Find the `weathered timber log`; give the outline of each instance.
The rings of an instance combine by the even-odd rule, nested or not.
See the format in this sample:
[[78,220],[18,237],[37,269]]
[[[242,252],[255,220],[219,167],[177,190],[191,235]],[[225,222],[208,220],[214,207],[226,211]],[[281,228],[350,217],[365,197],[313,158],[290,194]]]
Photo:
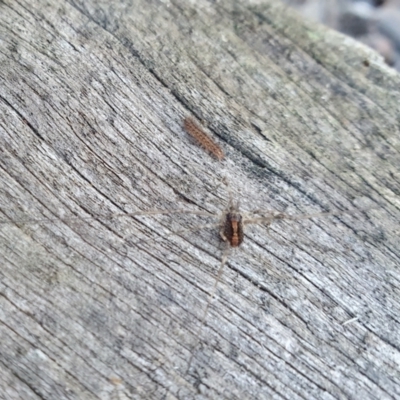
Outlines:
[[[301,19],[276,1],[97,1],[0,1],[0,207],[0,398],[11,399],[166,399],[400,399],[400,247],[399,242],[400,76],[384,64],[379,55],[346,37]],[[217,226],[197,230],[202,225],[217,223],[228,202],[230,193],[243,211],[276,210],[292,215],[332,212],[326,218],[276,221],[269,227],[257,224],[246,227],[244,243],[230,254],[203,325],[202,316],[209,300],[224,249]],[[210,156],[182,129],[185,117],[196,119],[226,154],[222,162]],[[153,209],[196,212],[155,215],[115,216]],[[218,214],[214,219],[199,212]]]

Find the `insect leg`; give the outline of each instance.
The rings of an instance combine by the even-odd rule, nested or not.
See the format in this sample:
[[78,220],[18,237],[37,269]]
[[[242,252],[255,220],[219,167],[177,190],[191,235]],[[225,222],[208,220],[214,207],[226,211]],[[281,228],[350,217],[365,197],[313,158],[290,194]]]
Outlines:
[[200,341],[200,335],[207,317],[209,309],[216,292],[217,287],[222,275],[223,269],[227,261],[231,247],[227,241],[226,247],[222,255],[220,267],[219,267],[215,281],[205,308],[202,317],[200,321],[200,325],[195,335],[196,342],[193,347],[193,351],[189,359],[188,364],[187,373],[190,369],[195,354],[196,349]]
[[[218,223],[213,223],[211,224],[207,224],[194,227],[196,228],[181,230],[173,232],[174,235],[179,235],[197,231],[200,230],[210,228],[214,228],[220,226],[220,224]],[[159,237],[141,240],[139,240],[135,242],[130,242],[131,245],[136,245],[148,242],[155,242],[164,238],[166,237],[164,235],[160,235]],[[128,242],[129,243],[127,238],[123,238],[122,240]]]
[[[265,223],[269,225],[275,220],[280,220],[284,219],[293,220],[302,220],[307,219],[324,217],[332,215],[336,215],[341,214],[336,212],[326,212],[310,214],[300,215],[291,215],[273,211],[265,211],[264,214],[270,213],[271,215],[264,217],[250,218],[244,220],[244,224],[250,224]],[[261,214],[264,212],[257,212]]]

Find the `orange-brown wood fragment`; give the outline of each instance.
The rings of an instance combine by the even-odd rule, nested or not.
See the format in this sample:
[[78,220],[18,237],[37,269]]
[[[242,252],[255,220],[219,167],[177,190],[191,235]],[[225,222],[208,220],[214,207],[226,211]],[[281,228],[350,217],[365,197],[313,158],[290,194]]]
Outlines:
[[212,140],[196,123],[191,117],[184,118],[184,128],[200,145],[214,156],[220,161],[224,158],[224,154],[222,150],[219,145]]

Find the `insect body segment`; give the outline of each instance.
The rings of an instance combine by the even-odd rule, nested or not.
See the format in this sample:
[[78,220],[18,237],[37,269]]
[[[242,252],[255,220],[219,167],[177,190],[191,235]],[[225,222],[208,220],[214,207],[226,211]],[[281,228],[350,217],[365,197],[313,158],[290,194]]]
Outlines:
[[236,211],[231,211],[226,214],[225,221],[221,235],[224,240],[229,242],[231,247],[238,247],[243,241],[244,235],[243,228],[243,224],[242,217],[240,213]]

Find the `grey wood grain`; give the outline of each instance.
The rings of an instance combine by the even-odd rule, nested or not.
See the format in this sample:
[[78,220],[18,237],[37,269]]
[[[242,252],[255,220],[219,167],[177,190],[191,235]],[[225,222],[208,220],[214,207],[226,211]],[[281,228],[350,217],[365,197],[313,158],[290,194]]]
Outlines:
[[[400,399],[399,270],[399,77],[375,53],[350,39],[301,19],[275,1],[129,1],[0,1],[0,133],[1,137],[0,312],[0,397],[7,399],[146,399]],[[243,210],[271,209],[298,215],[329,211],[339,214],[317,219],[283,220],[267,226],[248,225],[244,245],[230,255],[204,325],[200,326],[224,249],[217,228],[194,230],[204,224],[217,223],[230,198],[224,180]],[[227,154],[221,163],[196,145],[182,129],[182,120],[189,115],[201,121]],[[216,214],[215,218],[187,214],[117,217],[112,215],[152,209],[205,211]]]

